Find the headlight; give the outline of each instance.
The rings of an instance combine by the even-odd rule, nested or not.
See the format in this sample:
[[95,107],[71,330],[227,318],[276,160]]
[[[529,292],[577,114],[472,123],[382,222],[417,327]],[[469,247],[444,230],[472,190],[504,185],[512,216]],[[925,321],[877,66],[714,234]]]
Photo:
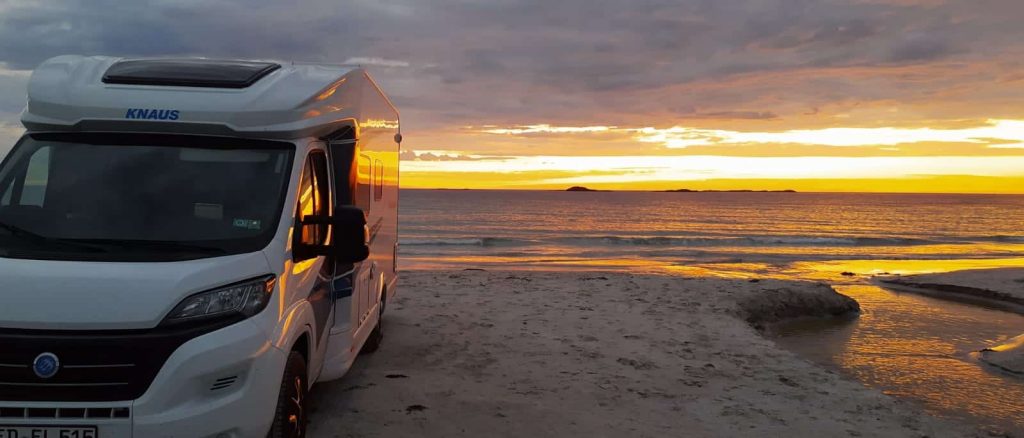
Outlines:
[[234,315],[239,315],[247,318],[256,315],[266,307],[270,300],[276,281],[275,276],[265,276],[260,278],[239,283],[192,295],[184,300],[166,317],[165,322],[170,324],[192,320]]

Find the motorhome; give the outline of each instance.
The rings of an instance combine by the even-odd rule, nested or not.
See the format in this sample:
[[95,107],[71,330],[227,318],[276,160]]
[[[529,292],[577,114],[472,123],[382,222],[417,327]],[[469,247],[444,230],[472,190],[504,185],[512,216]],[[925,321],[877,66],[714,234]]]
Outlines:
[[357,66],[200,59],[122,59],[107,57],[62,56],[45,61],[32,74],[22,121],[27,131],[0,165],[0,438],[228,437],[295,437],[305,435],[307,393],[314,383],[342,378],[360,352],[375,351],[383,339],[382,314],[397,291],[397,221],[400,129],[398,112],[368,74]]

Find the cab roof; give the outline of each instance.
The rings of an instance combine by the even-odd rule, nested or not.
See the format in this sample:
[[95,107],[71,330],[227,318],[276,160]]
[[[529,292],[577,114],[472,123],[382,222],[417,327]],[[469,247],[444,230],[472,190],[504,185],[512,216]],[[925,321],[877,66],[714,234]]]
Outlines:
[[152,132],[198,134],[280,139],[327,136],[344,128],[365,126],[399,130],[398,112],[366,72],[357,66],[204,59],[122,59],[110,57],[67,55],[47,60],[32,73],[28,89],[28,104],[21,121],[30,132],[59,131]]

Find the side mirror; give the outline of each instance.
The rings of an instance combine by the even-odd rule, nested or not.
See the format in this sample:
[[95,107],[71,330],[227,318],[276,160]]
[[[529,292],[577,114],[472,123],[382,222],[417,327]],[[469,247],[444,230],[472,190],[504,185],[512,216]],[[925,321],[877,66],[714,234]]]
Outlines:
[[359,208],[347,206],[337,208],[335,212],[332,225],[333,229],[332,239],[333,255],[340,261],[346,263],[353,263],[365,260],[369,257],[369,235],[365,213]]
[[359,208],[347,206],[337,208],[333,217],[319,216],[304,216],[300,222],[299,226],[314,225],[331,225],[332,230],[331,241],[330,245],[311,245],[299,244],[292,247],[295,258],[299,260],[318,256],[333,256],[338,261],[344,263],[354,263],[366,260],[369,256],[367,221],[364,212]]

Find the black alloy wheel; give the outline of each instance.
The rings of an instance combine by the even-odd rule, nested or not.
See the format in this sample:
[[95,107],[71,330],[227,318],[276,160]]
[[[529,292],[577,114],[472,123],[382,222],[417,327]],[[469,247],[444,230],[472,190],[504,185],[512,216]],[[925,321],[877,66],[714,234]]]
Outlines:
[[267,438],[300,438],[306,435],[307,416],[306,401],[308,393],[307,372],[306,362],[302,355],[294,351],[289,354],[280,389],[274,420]]

